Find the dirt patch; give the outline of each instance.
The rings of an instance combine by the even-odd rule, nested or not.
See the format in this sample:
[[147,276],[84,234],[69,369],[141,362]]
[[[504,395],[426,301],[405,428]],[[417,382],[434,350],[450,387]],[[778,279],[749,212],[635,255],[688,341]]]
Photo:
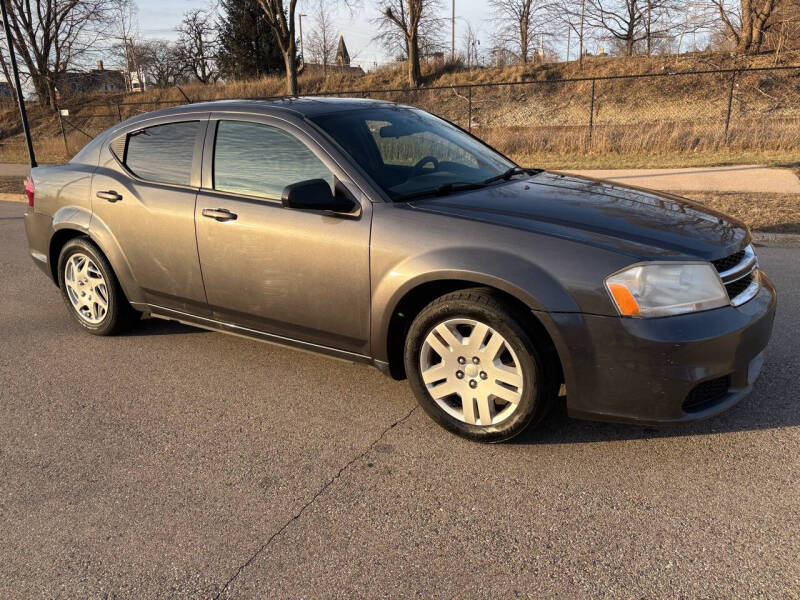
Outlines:
[[24,194],[25,178],[16,176],[11,177],[0,177],[0,193],[7,194]]

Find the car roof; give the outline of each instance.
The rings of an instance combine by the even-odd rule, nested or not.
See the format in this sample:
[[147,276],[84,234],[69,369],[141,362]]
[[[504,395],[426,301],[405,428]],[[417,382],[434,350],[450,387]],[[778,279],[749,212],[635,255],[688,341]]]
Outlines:
[[128,120],[129,123],[142,119],[199,112],[217,111],[229,112],[272,114],[289,114],[302,117],[311,117],[323,114],[378,107],[399,106],[394,103],[380,100],[353,98],[310,97],[294,97],[271,100],[241,99],[220,100],[187,104],[145,113]]

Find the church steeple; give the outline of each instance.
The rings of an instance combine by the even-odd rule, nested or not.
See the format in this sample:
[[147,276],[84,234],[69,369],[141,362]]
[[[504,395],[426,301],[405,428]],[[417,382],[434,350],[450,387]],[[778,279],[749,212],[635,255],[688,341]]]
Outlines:
[[342,35],[340,35],[338,46],[335,59],[337,65],[342,66],[350,66],[350,57],[347,49]]

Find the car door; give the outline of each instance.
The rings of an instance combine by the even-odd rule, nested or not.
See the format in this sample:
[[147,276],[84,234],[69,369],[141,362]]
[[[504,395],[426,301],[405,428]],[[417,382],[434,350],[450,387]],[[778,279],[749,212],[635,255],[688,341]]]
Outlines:
[[[281,119],[266,116],[212,115],[205,144],[203,170],[203,189],[199,192],[196,210],[197,243],[208,302],[215,319],[283,337],[360,354],[369,353],[369,248],[371,205],[331,156],[305,131]],[[283,208],[280,195],[287,185],[319,177],[360,204],[359,214],[344,216],[317,211]]]
[[208,117],[206,113],[150,121],[146,125],[115,137],[104,151],[92,182],[92,229],[104,228],[113,236],[127,262],[139,293],[147,303],[206,316],[208,312],[196,246],[194,218],[196,194],[199,188],[202,147]]

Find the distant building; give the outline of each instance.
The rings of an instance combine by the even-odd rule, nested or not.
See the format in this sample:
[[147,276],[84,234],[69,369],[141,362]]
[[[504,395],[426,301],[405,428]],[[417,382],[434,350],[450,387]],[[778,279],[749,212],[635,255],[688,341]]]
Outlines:
[[72,95],[102,92],[124,92],[126,88],[125,76],[121,71],[104,69],[103,60],[98,60],[96,69],[88,71],[79,71],[67,70],[59,72],[56,76],[56,85],[59,97],[67,97]]
[[343,66],[350,67],[350,56],[346,46],[342,35],[340,34],[335,60],[337,66]]
[[129,74],[130,91],[136,93],[155,87],[154,79],[147,72],[143,72],[140,78],[140,74],[134,71]]
[[340,35],[339,41],[335,58],[335,64],[324,65],[317,63],[303,63],[299,72],[306,74],[314,74],[327,73],[346,74],[356,76],[362,76],[366,74],[360,65],[355,66],[351,66],[351,59],[342,35]]
[[0,82],[0,98],[13,98],[12,87],[6,82]]

